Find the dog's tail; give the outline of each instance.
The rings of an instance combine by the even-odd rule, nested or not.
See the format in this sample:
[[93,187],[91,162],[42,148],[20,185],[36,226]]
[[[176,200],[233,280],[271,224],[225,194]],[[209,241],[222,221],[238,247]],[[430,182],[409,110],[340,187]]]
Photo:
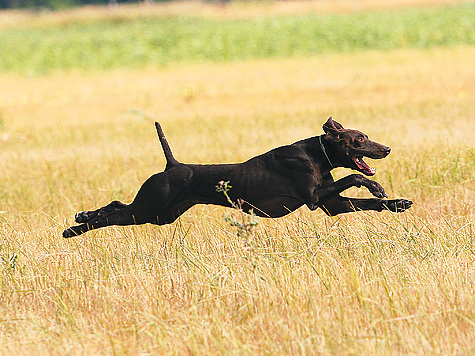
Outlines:
[[155,121],[155,125],[160,142],[166,158],[167,162],[165,169],[166,170],[170,168],[179,164],[180,164],[174,157],[173,155],[170,147],[162,129],[159,123]]

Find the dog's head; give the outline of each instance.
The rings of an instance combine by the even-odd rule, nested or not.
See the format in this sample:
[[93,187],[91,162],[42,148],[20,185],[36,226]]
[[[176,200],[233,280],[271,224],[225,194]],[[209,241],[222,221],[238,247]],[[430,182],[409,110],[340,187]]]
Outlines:
[[343,128],[343,126],[330,117],[322,127],[325,132],[324,139],[327,143],[328,153],[334,166],[344,167],[354,169],[366,175],[371,176],[375,174],[375,170],[367,165],[362,158],[367,157],[374,159],[381,159],[387,156],[391,151],[390,147],[369,140],[367,135],[357,130]]

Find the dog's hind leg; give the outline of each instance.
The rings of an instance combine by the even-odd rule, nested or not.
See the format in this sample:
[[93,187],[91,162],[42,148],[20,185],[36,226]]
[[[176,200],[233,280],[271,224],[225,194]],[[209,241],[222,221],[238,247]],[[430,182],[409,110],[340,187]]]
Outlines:
[[[123,226],[128,225],[138,225],[148,223],[162,225],[171,223],[192,206],[195,204],[195,201],[188,201],[182,202],[173,207],[167,206],[162,210],[155,213],[143,208],[143,202],[138,194],[139,199],[134,200],[133,204],[127,205],[119,202],[113,202],[106,207],[90,212],[96,216],[88,215],[89,219],[83,222],[79,219],[75,219],[80,225],[70,227],[63,231],[63,237],[67,238],[77,236],[91,230],[113,225]],[[114,207],[118,205],[119,203],[120,209]],[[84,214],[89,212],[80,212]],[[87,214],[81,215],[86,216]]]
[[[131,225],[142,224],[148,222],[150,222],[140,217],[136,217],[134,214],[134,209],[131,205],[127,205],[120,209],[111,211],[107,214],[100,211],[104,208],[101,208],[94,218],[90,218],[88,221],[76,226],[68,227],[63,233],[63,237],[67,238],[79,235],[91,230],[107,226],[114,225]],[[98,211],[94,211],[94,213]]]
[[[159,225],[171,222],[195,203],[185,200],[180,204],[175,202],[183,196],[188,189],[193,173],[191,169],[184,166],[177,167],[173,167],[166,171],[152,176],[145,182],[139,190],[133,202],[128,205],[115,201],[100,209],[93,211],[79,212],[76,216],[76,220],[80,225],[70,227],[63,231],[63,237],[73,237],[84,233],[90,230],[112,225],[137,225],[147,223],[159,224]],[[170,211],[170,210],[178,205],[176,210]],[[163,215],[164,219],[159,218]]]
[[96,210],[90,211],[81,211],[75,214],[75,221],[78,223],[85,223],[99,216],[103,215],[107,215],[115,211],[125,208],[127,205],[119,201],[114,201],[109,204],[103,207]]

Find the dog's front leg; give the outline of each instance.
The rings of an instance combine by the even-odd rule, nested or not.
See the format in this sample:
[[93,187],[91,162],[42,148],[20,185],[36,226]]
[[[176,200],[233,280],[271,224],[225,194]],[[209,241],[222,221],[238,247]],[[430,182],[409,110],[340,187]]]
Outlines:
[[334,216],[343,213],[353,212],[361,210],[367,210],[380,211],[387,210],[398,213],[403,212],[412,206],[413,202],[409,200],[403,199],[383,200],[385,199],[362,199],[343,197],[339,195],[325,199],[320,205],[327,215]]
[[327,184],[322,185],[318,190],[318,196],[320,200],[330,196],[336,195],[351,187],[358,187],[365,186],[371,193],[371,194],[379,198],[387,197],[383,187],[377,182],[369,179],[359,174],[352,174],[334,182]]

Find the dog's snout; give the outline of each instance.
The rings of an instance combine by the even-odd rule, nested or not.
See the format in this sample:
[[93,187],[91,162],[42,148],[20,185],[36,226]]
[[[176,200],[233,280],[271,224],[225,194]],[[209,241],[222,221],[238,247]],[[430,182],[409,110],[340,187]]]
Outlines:
[[387,156],[391,151],[391,148],[389,147],[385,147],[384,151]]

